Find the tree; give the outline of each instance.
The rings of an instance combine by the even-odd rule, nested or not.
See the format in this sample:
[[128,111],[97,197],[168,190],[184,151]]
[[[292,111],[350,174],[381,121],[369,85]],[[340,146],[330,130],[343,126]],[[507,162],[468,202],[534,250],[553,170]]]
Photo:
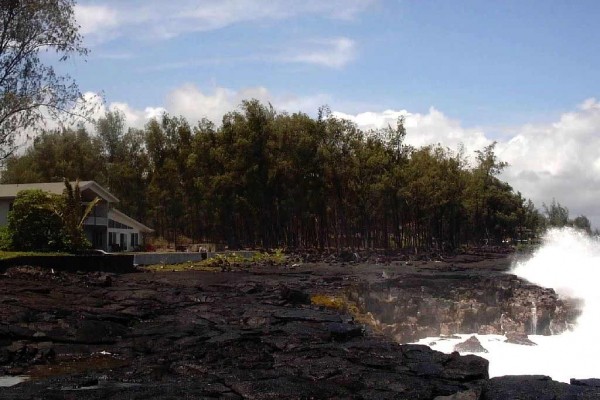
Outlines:
[[74,252],[91,247],[86,238],[83,229],[84,221],[99,201],[99,198],[94,198],[83,210],[80,190],[78,181],[73,185],[65,179],[65,189],[62,195],[58,195],[38,190],[25,190],[18,193],[8,216],[8,230],[7,234],[10,242],[9,247],[15,250],[26,251],[67,251]]
[[[469,243],[501,243],[505,239],[525,239],[536,235],[546,221],[531,203],[497,177],[506,164],[496,157],[493,144],[477,152],[475,162],[470,167],[462,149],[455,153],[439,145],[416,148],[405,144],[406,132],[403,119],[399,119],[396,126],[365,133],[352,122],[333,117],[326,107],[320,109],[316,119],[301,113],[292,114],[282,113],[251,99],[225,115],[219,127],[205,119],[192,126],[185,118],[166,115],[151,121],[142,129],[125,131],[122,113],[110,112],[96,124],[97,135],[88,135],[84,129],[64,129],[42,133],[24,154],[10,157],[2,177],[3,183],[22,183],[34,181],[57,181],[61,177],[91,179],[105,186],[120,199],[119,208],[156,229],[156,233],[170,241],[183,235],[196,243],[207,242],[227,243],[230,248],[242,247],[333,248],[340,250],[362,248],[399,248],[448,250]],[[68,218],[74,231],[80,218]],[[581,218],[577,223],[583,226],[587,223]]]
[[85,235],[83,230],[84,222],[101,199],[96,197],[83,208],[81,193],[78,179],[73,186],[66,177],[64,180],[65,188],[62,197],[62,201],[58,203],[57,214],[61,217],[62,223],[62,231],[63,245],[66,250],[72,251],[76,251],[89,248],[90,244]]
[[52,66],[44,64],[40,57],[40,52],[55,52],[59,61],[64,61],[73,55],[84,55],[88,52],[82,45],[82,38],[78,32],[79,27],[74,19],[74,0],[3,0],[0,5],[0,159],[6,158],[14,149],[15,134],[27,130],[36,129],[45,116],[57,118],[66,114],[73,114],[72,108],[82,97],[74,81],[68,76],[58,75]]
[[33,143],[22,156],[12,155],[5,160],[6,170],[2,175],[1,183],[59,182],[64,177],[73,180],[77,179],[102,181],[103,162],[99,144],[95,138],[91,137],[83,127],[75,129],[62,129],[50,131],[44,131],[34,139]]
[[576,228],[584,231],[590,235],[592,234],[591,223],[589,219],[585,216],[581,215],[577,217],[572,221],[572,225]]
[[512,201],[512,188],[497,178],[501,171],[509,165],[507,163],[499,161],[494,151],[497,143],[493,143],[476,152],[476,164],[471,172],[469,183],[467,188],[468,194],[465,202],[471,216],[471,223],[475,238],[480,241],[489,243],[499,240],[504,233],[497,218],[505,205],[504,200]]
[[549,207],[544,203],[543,205],[544,211],[546,215],[549,227],[556,227],[561,228],[569,225],[569,212],[568,208],[564,207],[558,202],[554,198],[551,203]]
[[63,222],[56,210],[61,207],[62,197],[39,190],[26,190],[18,193],[13,204],[13,207],[8,216],[8,233],[11,238],[11,246],[14,250],[27,251],[59,251],[64,250],[64,244],[62,232]]

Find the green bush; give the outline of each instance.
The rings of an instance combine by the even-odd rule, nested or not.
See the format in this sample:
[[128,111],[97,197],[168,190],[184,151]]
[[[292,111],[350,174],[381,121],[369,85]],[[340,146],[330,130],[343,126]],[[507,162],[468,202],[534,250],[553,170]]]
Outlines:
[[13,204],[13,208],[8,215],[8,225],[6,231],[0,232],[0,249],[8,250],[54,252],[61,251],[74,252],[90,247],[89,241],[85,237],[81,224],[76,219],[78,215],[73,218],[74,210],[80,208],[80,201],[76,201],[66,194],[62,196],[38,190],[25,190],[18,193]]
[[11,249],[12,247],[12,238],[8,228],[8,226],[1,226],[0,229],[0,251],[6,251]]
[[61,207],[62,197],[39,190],[26,190],[18,193],[13,204],[13,207],[8,216],[8,231],[10,235],[12,249],[22,251],[59,251],[64,250],[63,225],[62,219],[57,212]]

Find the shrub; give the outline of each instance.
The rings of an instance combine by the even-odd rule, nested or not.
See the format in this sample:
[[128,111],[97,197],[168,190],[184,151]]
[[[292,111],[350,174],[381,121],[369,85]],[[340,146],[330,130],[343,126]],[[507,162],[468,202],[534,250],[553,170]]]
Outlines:
[[57,211],[61,206],[62,200],[60,196],[37,190],[26,190],[18,193],[13,204],[13,207],[8,216],[8,232],[12,249],[22,251],[60,251],[65,249],[63,234],[63,222]]

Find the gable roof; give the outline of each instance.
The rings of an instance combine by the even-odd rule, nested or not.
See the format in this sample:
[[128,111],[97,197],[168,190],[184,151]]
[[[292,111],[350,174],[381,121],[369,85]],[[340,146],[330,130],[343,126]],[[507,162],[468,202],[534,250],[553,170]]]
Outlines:
[[110,218],[117,221],[125,224],[130,225],[136,228],[141,232],[150,233],[154,232],[154,230],[150,228],[136,220],[128,216],[115,208],[110,208],[108,212]]
[[[64,182],[50,182],[48,183],[37,183],[15,184],[4,184],[0,185],[0,198],[15,198],[19,192],[23,190],[38,189],[47,192],[57,194],[62,194],[65,188]],[[110,192],[94,181],[80,181],[79,184],[80,190],[83,191],[88,189],[94,192],[98,196],[108,202],[116,203],[120,200],[110,193]],[[71,182],[72,185],[75,185],[75,182]]]

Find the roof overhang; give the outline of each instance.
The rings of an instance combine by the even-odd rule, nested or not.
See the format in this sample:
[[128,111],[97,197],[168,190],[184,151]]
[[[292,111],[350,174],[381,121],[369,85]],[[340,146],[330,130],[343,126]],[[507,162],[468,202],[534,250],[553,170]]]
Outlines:
[[78,183],[81,191],[88,189],[95,193],[101,198],[108,202],[115,203],[119,202],[119,199],[113,195],[107,190],[94,181],[86,181]]
[[[59,195],[63,193],[65,186],[63,182],[48,182],[44,183],[11,184],[0,185],[0,199],[14,199],[20,191],[27,190],[41,190],[45,192],[53,193]],[[94,181],[80,181],[79,184],[80,191],[89,190],[102,199],[110,203],[115,203],[119,202],[119,199],[113,195],[106,189]],[[74,186],[77,182],[69,182]]]
[[114,208],[110,208],[108,212],[109,218],[124,224],[129,225],[135,228],[141,232],[150,233],[154,232],[154,230],[150,228],[136,220],[130,217],[118,210]]

